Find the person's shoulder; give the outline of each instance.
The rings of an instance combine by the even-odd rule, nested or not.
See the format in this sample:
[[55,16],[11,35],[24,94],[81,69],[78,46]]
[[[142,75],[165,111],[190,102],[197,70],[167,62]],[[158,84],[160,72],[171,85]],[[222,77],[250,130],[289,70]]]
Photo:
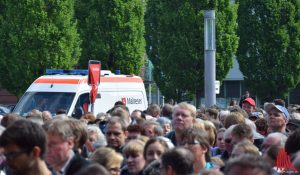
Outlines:
[[169,139],[170,139],[173,144],[173,145],[177,145],[176,141],[175,132],[176,131],[172,131],[165,135],[165,137]]
[[175,136],[175,131],[171,131],[164,136],[170,139]]
[[74,174],[82,168],[91,163],[87,160],[81,156],[77,154],[71,159],[71,160],[68,166],[66,171],[66,175],[72,175]]
[[121,173],[119,174],[124,175],[130,175],[129,171],[128,170],[128,166],[126,165],[121,168]]

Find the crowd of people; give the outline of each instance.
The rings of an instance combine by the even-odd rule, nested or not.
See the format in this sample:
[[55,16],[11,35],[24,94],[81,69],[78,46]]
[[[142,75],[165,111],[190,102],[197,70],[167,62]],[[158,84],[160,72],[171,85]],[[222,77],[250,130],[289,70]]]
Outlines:
[[58,111],[54,117],[47,111],[32,110],[26,117],[21,117],[14,113],[9,113],[2,117],[0,129],[0,175],[120,175],[188,175],[192,174],[201,175],[261,175],[300,174],[300,105],[291,105],[286,108],[283,100],[277,99],[269,103],[265,103],[262,108],[257,107],[254,99],[248,96],[242,99],[239,105],[233,104],[225,109],[221,109],[216,106],[197,109],[194,105],[184,102],[176,104],[166,104],[161,107],[155,104],[150,105],[146,111],[135,110],[130,112],[124,103],[118,102],[106,113],[100,113],[96,115],[87,112],[79,120],[67,116],[64,111]]

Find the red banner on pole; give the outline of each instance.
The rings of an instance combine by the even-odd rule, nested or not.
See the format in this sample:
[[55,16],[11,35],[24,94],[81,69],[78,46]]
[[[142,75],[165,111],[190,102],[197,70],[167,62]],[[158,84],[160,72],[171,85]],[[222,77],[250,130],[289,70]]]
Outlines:
[[101,68],[101,62],[99,61],[90,60],[89,63],[89,70],[88,83],[91,87],[90,98],[91,105],[92,104],[95,102],[97,95],[98,90],[98,86],[100,82]]

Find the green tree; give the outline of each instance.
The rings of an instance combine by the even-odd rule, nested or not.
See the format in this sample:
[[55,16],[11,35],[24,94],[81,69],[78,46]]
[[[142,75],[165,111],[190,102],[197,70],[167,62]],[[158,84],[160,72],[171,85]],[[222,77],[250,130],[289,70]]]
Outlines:
[[73,0],[66,0],[62,1],[56,0],[30,0],[24,1],[6,0],[2,0],[0,4],[3,4],[1,11],[2,15],[0,19],[0,82],[3,88],[7,89],[15,95],[20,96],[33,81],[37,77],[44,73],[46,68],[70,68],[77,63],[80,55],[80,41],[79,36],[77,33],[76,24],[73,19],[74,13],[74,4]]
[[91,59],[96,60],[100,60],[102,65],[102,69],[114,70],[119,69],[124,73],[129,74],[131,73],[138,74],[144,61],[145,54],[144,23],[144,13],[145,5],[142,0],[94,0],[90,1],[82,0],[77,0],[75,8],[76,10],[76,17],[78,20],[79,30],[82,40],[82,55],[79,62],[81,67],[86,67],[87,61]]
[[300,12],[299,10],[300,0],[270,0],[266,1],[246,0],[240,0],[238,14],[238,25],[239,23],[238,34],[240,37],[240,45],[238,49],[237,55],[241,70],[245,76],[245,84],[263,100],[268,100],[276,98],[284,98],[290,90],[296,87],[300,80]]
[[219,0],[213,1],[201,0],[203,1],[186,0],[162,1],[156,0],[148,0],[145,20],[146,24],[146,33],[147,53],[154,66],[154,78],[163,94],[168,98],[174,98],[178,101],[181,101],[184,95],[191,94],[197,95],[197,100],[204,89],[204,10],[212,9],[216,10],[216,74],[216,78],[221,81],[225,78],[228,72],[233,65],[233,58],[238,46],[238,38],[236,34],[237,24],[237,5],[229,2],[229,0]]

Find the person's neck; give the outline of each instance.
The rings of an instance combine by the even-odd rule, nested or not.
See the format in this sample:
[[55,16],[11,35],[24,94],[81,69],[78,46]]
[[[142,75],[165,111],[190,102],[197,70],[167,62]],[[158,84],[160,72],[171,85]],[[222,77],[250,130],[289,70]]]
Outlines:
[[33,166],[29,171],[28,173],[25,173],[25,175],[51,175],[51,171],[48,168],[44,160],[38,159],[40,160],[37,160],[35,164]]
[[285,133],[286,131],[286,126],[281,126],[283,127],[272,127],[272,132],[276,132]]
[[200,157],[198,160],[197,157],[194,163],[194,174],[199,174],[199,172],[205,168],[206,164],[206,162],[205,157]]
[[123,145],[125,144],[122,145],[117,147],[109,146],[107,146],[115,150],[116,152],[121,153],[122,153]]
[[66,159],[60,162],[55,163],[57,164],[52,164],[51,167],[52,168],[56,171],[61,171],[61,170],[65,165],[66,163],[67,165],[68,160],[69,160],[71,155],[73,151],[71,150],[70,149],[68,156],[65,158]]
[[176,131],[175,129],[175,135],[176,143],[177,145],[175,146],[181,145],[180,144],[181,142],[182,132],[183,131]]

